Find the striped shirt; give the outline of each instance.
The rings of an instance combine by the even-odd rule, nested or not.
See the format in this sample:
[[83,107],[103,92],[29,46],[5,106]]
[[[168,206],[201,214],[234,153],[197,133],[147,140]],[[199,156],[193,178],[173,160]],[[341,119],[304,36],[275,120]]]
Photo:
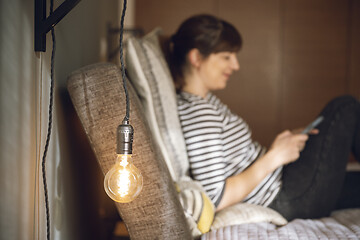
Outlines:
[[[217,207],[222,197],[225,186],[225,180],[229,177],[241,173],[257,159],[264,154],[265,148],[251,139],[251,132],[246,122],[238,116],[234,114],[214,95],[210,93],[204,99],[199,96],[184,92],[177,94],[178,109],[180,121],[186,145],[190,168],[190,172],[193,179],[199,181],[202,185],[210,198]],[[250,203],[266,206],[270,204],[280,190],[281,182],[282,168],[279,168],[267,176],[243,201]]]

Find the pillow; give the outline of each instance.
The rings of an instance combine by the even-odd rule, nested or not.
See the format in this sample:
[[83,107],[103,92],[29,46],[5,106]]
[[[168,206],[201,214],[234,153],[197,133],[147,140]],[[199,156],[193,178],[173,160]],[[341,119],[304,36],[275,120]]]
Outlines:
[[270,222],[279,226],[284,225],[288,222],[282,215],[273,209],[253,204],[245,203],[239,203],[232,206],[226,208],[216,213],[214,221],[211,228],[213,230],[221,228],[227,226],[240,224],[247,223],[266,222]]
[[193,237],[195,238],[209,231],[213,222],[214,217],[215,213],[215,207],[211,200],[206,194],[202,187],[198,182],[194,181],[189,178],[189,180],[182,180],[176,183],[176,187],[179,195],[180,202],[184,210],[185,217],[189,226]]
[[158,27],[141,39],[133,37],[128,38],[126,42],[126,54],[125,58],[129,79],[133,84],[144,108],[145,115],[150,127],[151,133],[161,152],[167,165],[174,182],[177,182],[178,196],[193,237],[197,237],[204,233],[209,231],[215,214],[215,207],[199,183],[193,181],[188,175],[189,164],[184,140],[178,115],[176,97],[176,93],[171,74],[160,46],[158,35],[162,31]]
[[173,180],[176,181],[182,176],[187,175],[189,167],[184,138],[182,132],[177,111],[176,94],[175,89],[171,75],[164,56],[161,50],[158,38],[161,29],[157,28],[141,39],[133,37],[128,38],[125,44],[126,50],[126,55],[125,57],[128,75],[130,80],[133,84],[142,103],[146,117],[150,127],[152,135],[160,150],[168,167]]

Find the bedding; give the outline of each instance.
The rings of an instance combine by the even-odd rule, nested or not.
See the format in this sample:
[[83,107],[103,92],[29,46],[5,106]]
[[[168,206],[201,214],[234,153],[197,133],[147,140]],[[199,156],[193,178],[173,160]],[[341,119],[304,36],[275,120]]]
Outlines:
[[347,209],[333,212],[333,214],[329,217],[318,219],[296,219],[283,226],[279,227],[269,222],[252,223],[232,225],[215,230],[202,235],[201,240],[225,240],[249,239],[253,240],[262,239],[281,239],[304,240],[327,239],[360,239],[360,209]]

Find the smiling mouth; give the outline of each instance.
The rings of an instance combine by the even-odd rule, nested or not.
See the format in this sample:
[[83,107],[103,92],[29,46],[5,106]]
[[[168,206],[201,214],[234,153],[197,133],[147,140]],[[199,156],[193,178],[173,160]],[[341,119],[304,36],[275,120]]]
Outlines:
[[224,75],[227,79],[228,78],[231,76],[231,73],[224,73]]

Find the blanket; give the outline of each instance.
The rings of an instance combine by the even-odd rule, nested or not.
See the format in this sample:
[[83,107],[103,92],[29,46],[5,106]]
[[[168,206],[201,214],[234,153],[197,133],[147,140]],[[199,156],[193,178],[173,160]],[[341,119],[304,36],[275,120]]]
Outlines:
[[347,209],[333,212],[331,216],[319,219],[296,219],[283,226],[279,227],[271,223],[266,222],[234,225],[214,230],[206,234],[202,235],[201,240],[224,239],[222,240],[255,239],[279,239],[306,240],[329,239],[360,239],[360,209]]

